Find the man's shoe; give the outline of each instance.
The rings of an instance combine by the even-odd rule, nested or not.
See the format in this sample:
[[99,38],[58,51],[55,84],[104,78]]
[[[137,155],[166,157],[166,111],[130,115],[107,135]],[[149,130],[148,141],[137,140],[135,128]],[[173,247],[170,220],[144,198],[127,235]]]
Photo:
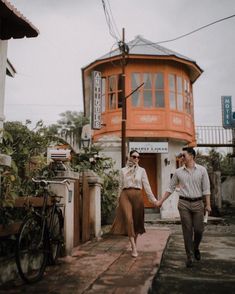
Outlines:
[[186,265],[187,268],[192,268],[193,266],[193,261],[190,257],[188,260],[187,258]]
[[201,254],[199,249],[194,249],[194,255],[195,259],[199,261],[201,258]]

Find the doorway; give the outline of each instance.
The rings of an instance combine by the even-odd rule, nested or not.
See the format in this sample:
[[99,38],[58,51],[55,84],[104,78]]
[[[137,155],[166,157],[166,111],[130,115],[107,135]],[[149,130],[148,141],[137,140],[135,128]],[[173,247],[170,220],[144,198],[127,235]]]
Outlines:
[[[151,153],[141,153],[140,156],[140,163],[139,163],[141,167],[145,168],[149,181],[152,191],[155,197],[157,196],[157,154]],[[143,195],[145,208],[152,208],[154,207],[152,203],[149,202],[145,192],[143,188]]]

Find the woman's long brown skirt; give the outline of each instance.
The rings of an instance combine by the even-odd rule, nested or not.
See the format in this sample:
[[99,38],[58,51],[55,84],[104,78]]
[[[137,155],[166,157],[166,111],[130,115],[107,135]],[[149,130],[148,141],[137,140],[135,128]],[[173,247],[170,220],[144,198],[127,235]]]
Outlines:
[[124,189],[121,193],[119,200],[119,204],[116,210],[116,216],[113,223],[111,228],[110,233],[115,234],[122,235],[126,235],[130,237],[134,237],[138,234],[142,234],[145,232],[144,223],[144,205],[143,198],[141,190],[135,189]]

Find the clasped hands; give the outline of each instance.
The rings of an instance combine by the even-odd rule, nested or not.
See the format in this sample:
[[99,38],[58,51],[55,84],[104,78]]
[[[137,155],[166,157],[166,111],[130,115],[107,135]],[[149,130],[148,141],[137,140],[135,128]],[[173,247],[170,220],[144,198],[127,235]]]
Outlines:
[[163,201],[159,200],[156,200],[154,204],[155,207],[157,208],[161,208]]

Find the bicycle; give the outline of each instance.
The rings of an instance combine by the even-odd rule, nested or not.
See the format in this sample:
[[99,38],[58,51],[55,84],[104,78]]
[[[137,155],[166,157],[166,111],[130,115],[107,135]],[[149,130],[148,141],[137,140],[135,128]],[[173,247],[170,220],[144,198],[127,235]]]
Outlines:
[[[54,196],[49,195],[49,188],[49,184],[67,184],[69,180],[58,181],[38,180],[32,179],[34,183],[39,183],[43,189],[43,204],[41,209],[32,209],[31,213],[24,220],[19,230],[16,243],[16,263],[20,277],[27,283],[33,283],[39,281],[43,277],[47,264],[55,264],[56,261],[63,243],[63,221],[64,223],[62,212],[59,204],[61,196]],[[49,196],[51,197],[52,201],[51,205],[48,207],[48,202]]]

